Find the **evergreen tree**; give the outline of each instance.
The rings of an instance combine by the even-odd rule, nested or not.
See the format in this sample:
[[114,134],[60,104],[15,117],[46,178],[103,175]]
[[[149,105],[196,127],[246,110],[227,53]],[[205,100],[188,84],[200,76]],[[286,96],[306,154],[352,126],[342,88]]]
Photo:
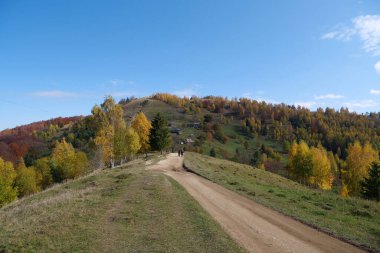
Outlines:
[[213,147],[210,151],[210,156],[212,157],[216,157],[216,152],[214,148]]
[[168,129],[166,120],[162,117],[160,113],[158,113],[155,117],[152,122],[152,127],[150,131],[150,134],[149,143],[152,149],[152,150],[161,151],[161,155],[162,154],[164,149],[168,148],[171,144],[171,137],[169,133],[169,129]]
[[377,162],[373,162],[369,172],[369,176],[363,180],[362,185],[362,193],[363,197],[369,199],[373,199],[379,202],[380,200],[380,163],[378,160]]

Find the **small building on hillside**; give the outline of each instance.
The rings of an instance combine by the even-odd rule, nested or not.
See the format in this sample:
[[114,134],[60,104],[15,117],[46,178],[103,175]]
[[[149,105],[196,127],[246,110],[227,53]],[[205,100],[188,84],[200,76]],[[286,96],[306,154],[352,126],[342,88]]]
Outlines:
[[181,130],[182,129],[173,127],[171,128],[170,129],[170,133],[180,135],[181,134]]
[[200,129],[201,127],[201,123],[197,122],[193,122],[191,123],[187,123],[187,127],[195,128],[196,129]]

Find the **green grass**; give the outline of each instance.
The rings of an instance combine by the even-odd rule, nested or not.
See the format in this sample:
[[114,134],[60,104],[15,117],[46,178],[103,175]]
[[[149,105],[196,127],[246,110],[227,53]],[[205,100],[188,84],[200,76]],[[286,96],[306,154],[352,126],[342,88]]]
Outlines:
[[356,198],[342,198],[333,192],[329,191],[323,191],[311,189],[278,175],[249,166],[188,152],[185,157],[185,166],[206,178],[225,187],[265,205],[336,236],[374,250],[380,250],[380,205],[375,202]]
[[45,191],[18,201],[12,204],[0,209],[0,252],[241,252],[242,250],[178,183],[158,172],[145,170],[145,163],[141,161],[117,169],[100,171],[79,179],[55,186]]
[[[172,106],[164,102],[155,99],[145,98],[141,98],[143,99],[138,99],[131,102],[125,105],[124,110],[124,117],[131,117],[138,113],[138,112],[143,111],[146,116],[151,120],[152,120],[157,113],[161,113],[168,121],[177,125],[178,128],[184,123],[193,121],[193,116],[188,114],[182,113],[182,109]],[[145,104],[144,101],[148,101]]]

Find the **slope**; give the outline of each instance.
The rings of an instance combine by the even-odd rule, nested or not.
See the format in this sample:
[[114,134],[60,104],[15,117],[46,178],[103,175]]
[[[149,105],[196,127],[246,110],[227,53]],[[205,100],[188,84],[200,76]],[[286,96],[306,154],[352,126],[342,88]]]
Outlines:
[[[188,150],[200,152],[204,154],[209,154],[211,149],[216,150],[216,157],[238,161],[244,163],[250,163],[254,153],[264,146],[269,149],[278,154],[278,161],[274,159],[267,159],[266,168],[282,175],[286,174],[284,167],[287,161],[287,152],[283,147],[282,143],[261,135],[251,135],[241,130],[241,121],[232,117],[227,118],[219,113],[213,113],[205,109],[201,109],[197,112],[185,112],[184,108],[170,104],[154,98],[149,97],[133,100],[123,106],[124,111],[124,115],[127,121],[131,120],[135,114],[141,111],[151,120],[157,113],[161,113],[168,121],[171,129],[180,129],[179,134],[173,134],[174,145],[174,149],[183,148]],[[191,124],[196,123],[203,125],[204,115],[211,115],[212,119],[210,124],[219,124],[227,138],[225,143],[213,137],[209,138],[203,129],[194,128]],[[241,152],[239,156],[236,156],[237,152]],[[186,142],[189,138],[191,142]]]
[[241,250],[210,217],[189,195],[180,185],[170,178],[157,172],[146,170],[146,165],[144,161],[138,160],[128,164],[124,167],[111,170],[98,171],[79,179],[55,186],[45,191],[19,201],[0,209],[0,252],[176,252],[240,252]]
[[371,250],[380,251],[380,207],[376,202],[355,198],[342,198],[329,191],[323,191],[311,189],[275,174],[249,166],[201,155],[194,153],[186,153],[184,163],[187,168],[207,179],[273,209],[277,210],[285,214],[335,236],[346,240]]

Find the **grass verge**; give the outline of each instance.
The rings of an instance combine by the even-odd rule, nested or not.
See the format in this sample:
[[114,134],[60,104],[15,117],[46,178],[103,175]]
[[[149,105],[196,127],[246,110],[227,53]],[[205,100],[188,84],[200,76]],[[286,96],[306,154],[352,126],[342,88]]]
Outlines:
[[254,168],[250,166],[202,155],[194,153],[187,152],[185,158],[185,166],[200,175],[214,182],[254,200],[262,204],[322,230],[335,236],[374,251],[380,251],[380,205],[375,202],[356,198],[342,198],[336,194],[330,191],[323,191],[311,189],[276,174]]

